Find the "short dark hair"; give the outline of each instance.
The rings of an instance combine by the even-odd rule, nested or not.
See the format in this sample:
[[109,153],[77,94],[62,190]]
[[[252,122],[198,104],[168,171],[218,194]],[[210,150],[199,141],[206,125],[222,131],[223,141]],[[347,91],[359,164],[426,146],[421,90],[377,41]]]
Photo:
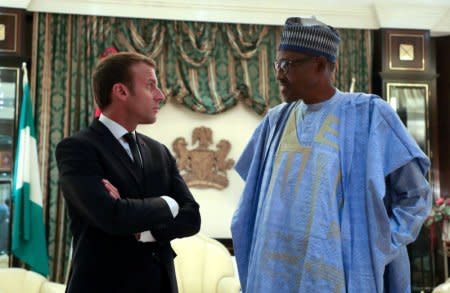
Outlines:
[[100,110],[104,110],[111,102],[111,91],[114,84],[119,83],[125,84],[128,88],[132,89],[133,77],[129,67],[142,62],[152,67],[155,67],[155,63],[153,59],[141,54],[133,52],[121,52],[107,57],[99,62],[95,68],[92,76],[93,80],[92,84],[93,88],[94,96],[95,101]]

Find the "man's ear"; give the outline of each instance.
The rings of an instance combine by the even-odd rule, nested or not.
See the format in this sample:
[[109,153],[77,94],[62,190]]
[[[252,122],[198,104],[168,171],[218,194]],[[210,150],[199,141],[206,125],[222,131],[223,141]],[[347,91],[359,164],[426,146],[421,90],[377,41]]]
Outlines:
[[121,100],[125,100],[128,96],[129,95],[129,91],[127,87],[122,83],[116,83],[112,86],[112,90],[111,92],[113,97],[116,97]]
[[328,62],[326,58],[323,56],[318,56],[317,59],[317,63],[316,67],[318,72],[322,72],[328,69],[327,66],[328,66]]

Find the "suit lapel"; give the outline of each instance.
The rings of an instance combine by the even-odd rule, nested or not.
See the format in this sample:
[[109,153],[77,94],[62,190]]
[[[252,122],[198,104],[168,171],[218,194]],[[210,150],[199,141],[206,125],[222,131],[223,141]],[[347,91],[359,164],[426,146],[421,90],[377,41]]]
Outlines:
[[100,143],[110,150],[118,160],[125,167],[123,168],[129,172],[132,176],[136,182],[137,185],[140,186],[140,179],[142,175],[138,173],[140,172],[135,168],[131,159],[126,151],[123,147],[104,124],[95,119],[91,126],[94,131],[100,135]]

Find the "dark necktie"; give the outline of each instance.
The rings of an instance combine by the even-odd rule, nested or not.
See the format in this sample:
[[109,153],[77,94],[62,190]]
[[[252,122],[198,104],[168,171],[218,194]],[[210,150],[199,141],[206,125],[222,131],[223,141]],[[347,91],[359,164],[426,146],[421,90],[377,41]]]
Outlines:
[[141,168],[143,167],[142,161],[139,153],[137,144],[133,134],[132,133],[128,133],[124,135],[123,136],[123,137],[128,144],[130,148],[133,158],[135,164]]

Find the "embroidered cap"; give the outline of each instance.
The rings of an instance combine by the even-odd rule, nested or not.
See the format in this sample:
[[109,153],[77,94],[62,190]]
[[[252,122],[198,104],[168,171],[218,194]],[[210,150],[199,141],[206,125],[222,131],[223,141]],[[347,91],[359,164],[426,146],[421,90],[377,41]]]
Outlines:
[[292,17],[287,19],[282,33],[279,48],[279,50],[290,50],[315,55],[324,56],[330,61],[334,62],[337,56],[340,39],[339,33],[334,28],[319,21],[314,18],[308,18]]

